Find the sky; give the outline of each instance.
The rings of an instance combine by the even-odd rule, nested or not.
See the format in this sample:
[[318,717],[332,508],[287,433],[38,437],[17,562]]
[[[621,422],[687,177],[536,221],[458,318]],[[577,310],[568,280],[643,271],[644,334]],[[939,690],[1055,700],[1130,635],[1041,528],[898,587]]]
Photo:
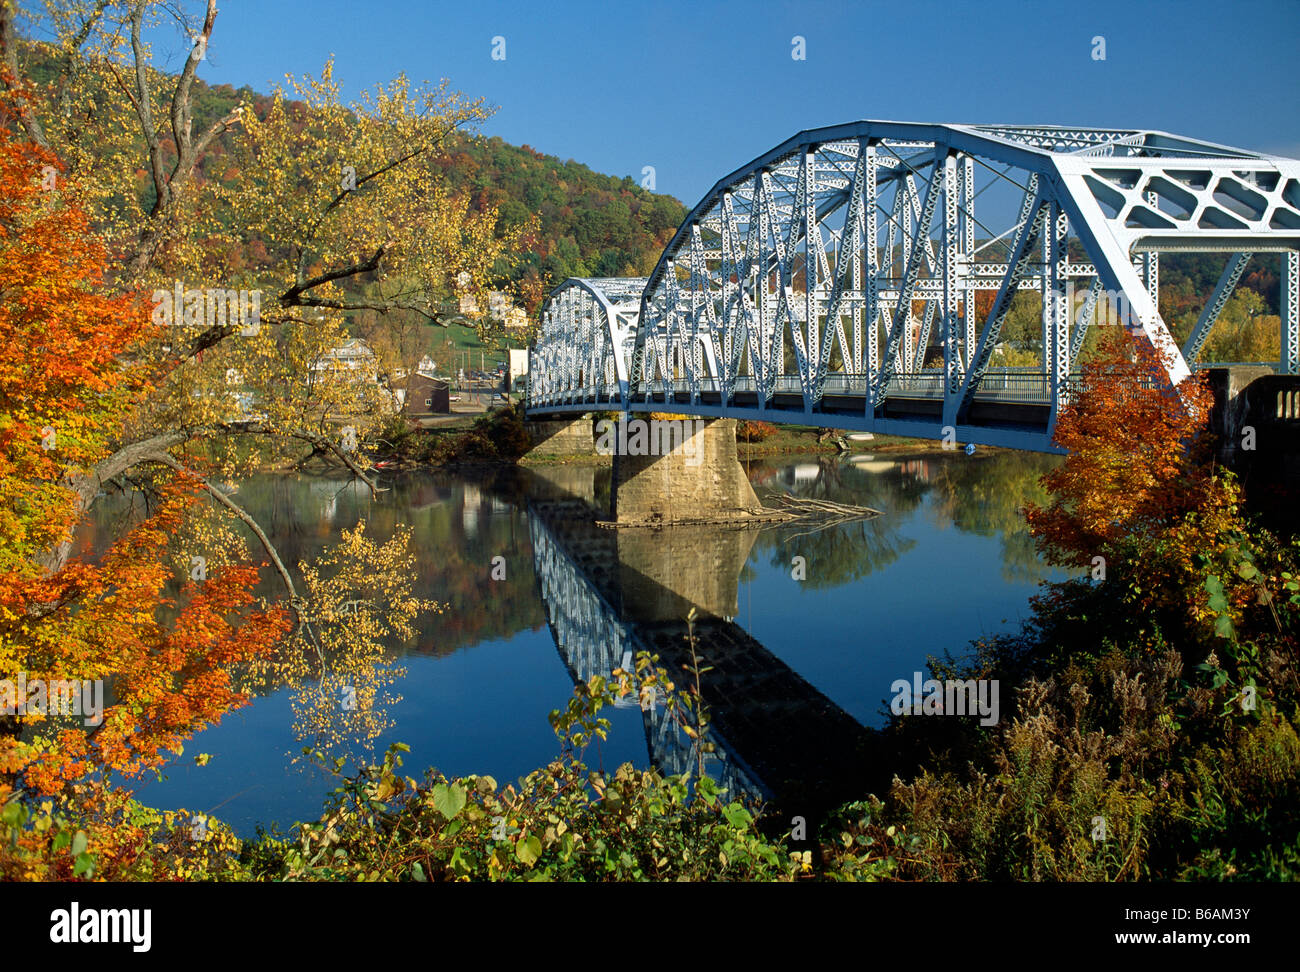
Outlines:
[[[646,166],[654,167],[655,187],[693,206],[719,178],[803,129],[860,119],[1152,128],[1261,151],[1300,157],[1300,82],[1296,71],[1300,0],[1136,0],[1057,3],[1053,0],[893,0],[889,2],[638,2],[363,0],[223,0],[201,78],[267,92],[287,74],[317,74],[330,54],[348,97],[404,72],[414,81],[449,79],[452,87],[499,107],[479,131],[640,182]],[[177,69],[187,52],[174,32],[154,45],[160,66]],[[796,59],[796,38],[802,38],[804,59]]]

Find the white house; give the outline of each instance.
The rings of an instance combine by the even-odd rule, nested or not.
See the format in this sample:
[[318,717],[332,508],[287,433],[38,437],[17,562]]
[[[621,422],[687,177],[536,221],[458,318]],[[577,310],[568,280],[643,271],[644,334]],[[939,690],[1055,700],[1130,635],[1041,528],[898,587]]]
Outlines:
[[311,369],[316,372],[329,371],[360,371],[377,377],[378,362],[374,353],[363,339],[354,338],[348,340],[341,345],[324,353],[311,365]]

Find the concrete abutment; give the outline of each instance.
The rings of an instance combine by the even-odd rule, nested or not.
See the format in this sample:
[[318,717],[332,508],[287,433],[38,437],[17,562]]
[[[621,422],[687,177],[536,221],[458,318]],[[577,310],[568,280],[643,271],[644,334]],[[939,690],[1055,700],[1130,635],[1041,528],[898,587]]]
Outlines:
[[748,522],[781,516],[762,507],[737,456],[736,420],[626,414],[615,420],[594,421],[589,413],[578,417],[528,421],[527,427],[534,444],[528,456],[577,459],[612,456],[613,464],[607,525],[650,527],[675,524]]
[[635,434],[616,429],[611,512],[614,522],[620,525],[648,525],[752,519],[765,513],[737,456],[735,419],[693,419],[641,420],[646,426],[647,449],[635,449]]

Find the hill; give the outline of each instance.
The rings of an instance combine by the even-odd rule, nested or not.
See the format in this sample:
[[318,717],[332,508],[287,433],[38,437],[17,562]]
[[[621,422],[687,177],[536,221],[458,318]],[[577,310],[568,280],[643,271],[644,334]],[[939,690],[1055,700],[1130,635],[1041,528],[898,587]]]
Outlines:
[[[601,174],[572,159],[566,161],[495,137],[457,135],[448,140],[445,153],[433,161],[450,188],[470,195],[472,209],[497,206],[501,228],[525,225],[531,215],[537,217],[540,227],[513,265],[498,264],[492,286],[516,293],[533,314],[551,287],[569,276],[641,275],[647,273],[685,214],[685,207],[675,198],[645,190],[631,178]],[[196,78],[193,88],[194,130],[202,130],[245,100],[260,118],[269,110],[272,98],[247,86],[209,85]],[[200,179],[230,185],[240,176],[234,162],[233,133],[220,136],[199,161]],[[43,42],[24,44],[26,74],[37,84],[50,83],[57,73],[56,50]],[[164,74],[163,88],[174,85],[176,77]],[[289,102],[291,109],[303,110],[302,103]]]

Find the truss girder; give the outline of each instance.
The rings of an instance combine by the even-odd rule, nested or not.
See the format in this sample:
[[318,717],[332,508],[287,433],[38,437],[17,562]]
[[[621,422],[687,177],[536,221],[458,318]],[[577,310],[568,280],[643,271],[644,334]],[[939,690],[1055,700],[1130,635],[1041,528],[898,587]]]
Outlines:
[[1182,352],[1184,359],[1192,364],[1197,360],[1212,327],[1217,320],[1236,287],[1252,255],[1249,251],[1231,256],[1212,294],[1183,346]]
[[1292,251],[1285,254],[1282,259],[1282,275],[1281,279],[1282,305],[1281,325],[1282,329],[1281,342],[1283,357],[1280,370],[1285,374],[1300,374],[1300,301],[1300,252]]
[[1068,401],[1071,360],[1069,352],[1069,297],[1066,287],[1066,257],[1068,237],[1068,217],[1058,201],[1053,200],[1049,208],[1049,218],[1045,236],[1048,286],[1045,295],[1044,319],[1047,325],[1047,338],[1044,355],[1048,370],[1048,390],[1050,406],[1048,429],[1049,433],[1053,430],[1059,408]]
[[[865,121],[802,132],[722,179],[688,215],[644,285],[631,329],[618,341],[609,317],[566,306],[559,287],[546,312],[569,323],[542,328],[538,365],[558,371],[534,385],[551,400],[572,403],[579,384],[611,360],[623,400],[644,409],[679,400],[730,407],[743,387],[747,409],[795,412],[816,413],[848,386],[860,393],[868,424],[902,388],[923,384],[942,394],[944,423],[966,422],[981,395],[1014,293],[1032,288],[1044,297],[1038,373],[1053,415],[1069,394],[1070,376],[1102,293],[1130,310],[1123,324],[1165,352],[1166,376],[1174,386],[1191,371],[1158,312],[1158,254],[1176,250],[1283,254],[1284,296],[1282,371],[1300,368],[1294,268],[1300,245],[1300,163],[1159,132],[1038,126],[935,125]],[[975,175],[1018,192],[1020,208],[983,201]],[[932,331],[943,353],[942,367],[931,374],[924,359]],[[1071,319],[1071,280],[1089,288],[1076,318]],[[977,320],[980,293],[994,295],[987,319]],[[1202,341],[1218,312],[1209,308],[1196,336]],[[1200,344],[1184,347],[1192,359]]]
[[1092,322],[1095,314],[1097,304],[1103,290],[1100,278],[1094,277],[1076,316],[1070,347],[1070,360],[1072,368],[1077,361],[1087,334],[1088,329]]
[[[872,387],[872,403],[876,408],[883,402],[885,389],[895,370],[895,356],[906,326],[909,330],[912,317],[911,308],[916,281],[921,268],[922,256],[927,250],[914,240],[908,255],[893,321],[886,342],[881,368]],[[928,248],[930,229],[940,193],[941,172],[940,147],[936,145],[936,155],[926,187],[925,200],[917,214],[916,235],[922,239]]]
[[1047,208],[1038,187],[1037,175],[1031,177],[1021,204],[1015,241],[1004,279],[999,288],[956,401],[944,403],[946,424],[952,424],[967,414],[979,384],[987,368],[1016,290],[1028,271],[1028,264],[1041,236]]
[[530,401],[558,404],[592,400],[627,405],[631,371],[629,356],[635,337],[636,320],[646,278],[570,278],[554,289],[543,308],[538,338],[530,349]]

